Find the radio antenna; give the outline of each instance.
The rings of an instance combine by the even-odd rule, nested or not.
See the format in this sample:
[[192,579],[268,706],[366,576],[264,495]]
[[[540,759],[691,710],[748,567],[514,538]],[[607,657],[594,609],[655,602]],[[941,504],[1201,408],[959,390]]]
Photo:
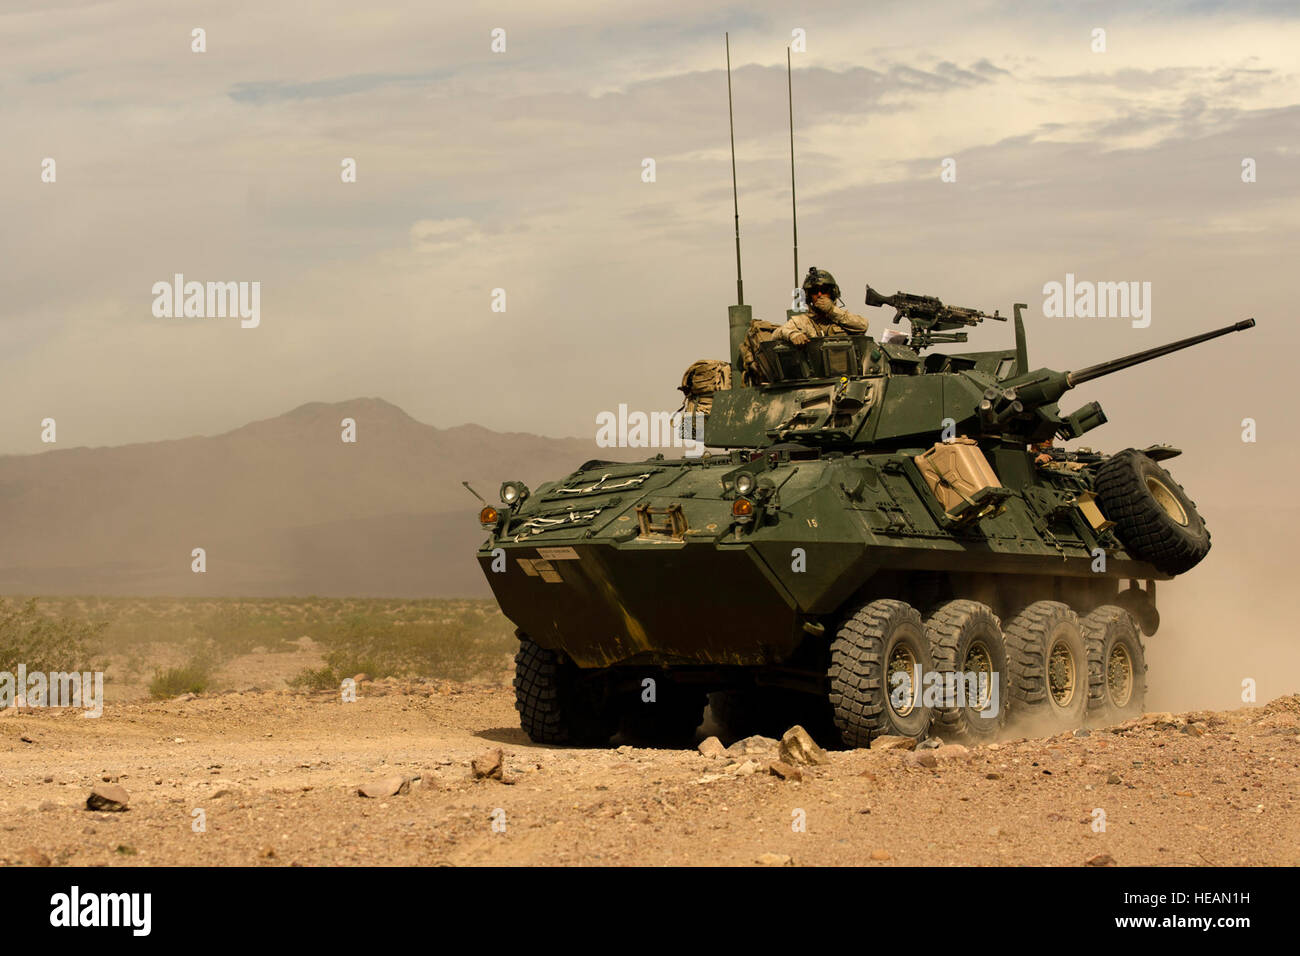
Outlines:
[[798,289],[800,283],[798,257],[797,222],[797,214],[795,184],[795,166],[793,128],[793,122],[791,52],[787,45],[787,75],[790,139],[792,215],[793,238],[794,288]]
[[743,283],[741,271],[741,258],[736,168],[735,157],[734,130],[734,114],[732,102],[732,91],[729,46],[729,33],[724,34],[726,45],[726,52],[731,160],[733,183],[733,205],[735,225],[735,235],[737,274],[737,305],[743,305]]

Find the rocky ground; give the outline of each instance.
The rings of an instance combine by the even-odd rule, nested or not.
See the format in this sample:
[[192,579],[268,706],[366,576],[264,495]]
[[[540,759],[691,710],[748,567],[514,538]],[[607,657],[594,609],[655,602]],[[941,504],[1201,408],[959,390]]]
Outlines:
[[[363,682],[357,702],[343,704],[335,693],[234,692],[159,703],[112,702],[98,720],[67,712],[11,709],[0,716],[0,862],[12,865],[650,864],[721,865],[1300,865],[1300,696],[1230,712],[1150,715],[1118,726],[1040,739],[1014,739],[975,748],[887,749],[821,753],[759,739],[697,750],[565,749],[534,745],[519,731],[510,688],[497,684]],[[87,810],[87,797],[100,788],[100,810]]]

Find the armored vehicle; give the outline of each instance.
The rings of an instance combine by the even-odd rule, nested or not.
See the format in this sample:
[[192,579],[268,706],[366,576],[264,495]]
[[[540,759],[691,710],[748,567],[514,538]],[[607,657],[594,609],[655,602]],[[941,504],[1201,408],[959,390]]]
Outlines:
[[714,714],[733,734],[778,733],[800,721],[822,742],[859,748],[879,735],[989,740],[1012,720],[1045,732],[1141,713],[1146,681],[1143,640],[1158,629],[1157,583],[1190,570],[1208,553],[1211,538],[1196,506],[1162,464],[1181,452],[1164,444],[1104,453],[1053,444],[1079,437],[1107,421],[1096,401],[1065,414],[1056,403],[1076,386],[1255,324],[1253,319],[1075,371],[1032,367],[1019,304],[1014,309],[1015,348],[991,351],[930,352],[934,344],[965,342],[964,328],[1001,315],[947,306],[929,296],[881,296],[867,287],[867,305],[892,305],[910,333],[830,335],[796,345],[757,333],[747,307],[731,307],[730,387],[714,390],[704,432],[709,454],[626,463],[594,460],[534,490],[509,480],[479,518],[488,537],[476,554],[504,614],[518,627],[517,702],[523,728],[535,742],[601,744],[618,731],[655,744],[690,742],[711,694]]

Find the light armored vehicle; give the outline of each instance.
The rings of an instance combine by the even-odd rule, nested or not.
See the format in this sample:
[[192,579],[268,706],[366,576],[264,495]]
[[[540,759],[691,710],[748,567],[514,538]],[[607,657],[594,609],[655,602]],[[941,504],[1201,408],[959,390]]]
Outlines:
[[776,734],[800,722],[821,742],[858,748],[880,735],[988,740],[1012,719],[1048,731],[1141,713],[1146,683],[1143,640],[1158,630],[1157,583],[1191,570],[1210,549],[1210,534],[1190,498],[1162,464],[1181,452],[1164,444],[1105,453],[1053,445],[1081,436],[1107,421],[1096,401],[1065,414],[1056,403],[1078,385],[1254,325],[1253,319],[1072,372],[1032,367],[1018,305],[1014,349],[936,353],[930,345],[966,341],[961,328],[1002,316],[946,306],[936,298],[901,294],[884,298],[867,287],[867,305],[892,305],[910,333],[829,335],[797,347],[761,334],[744,306],[731,308],[730,387],[714,390],[704,432],[708,455],[627,463],[595,460],[533,490],[511,480],[479,517],[487,536],[476,556],[504,613],[518,628],[516,694],[523,729],[538,743],[605,743],[618,731],[651,743],[689,743],[711,694],[715,716],[734,734]]

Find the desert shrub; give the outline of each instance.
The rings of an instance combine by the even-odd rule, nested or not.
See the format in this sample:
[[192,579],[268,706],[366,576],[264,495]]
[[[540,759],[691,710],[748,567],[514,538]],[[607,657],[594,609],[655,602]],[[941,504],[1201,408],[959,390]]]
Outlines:
[[396,675],[460,680],[494,674],[516,647],[513,629],[496,608],[484,602],[426,602],[437,606],[424,608],[424,614],[352,613],[316,638],[326,647],[326,663],[338,679],[363,672],[374,678]]
[[[313,690],[329,690],[341,687],[342,677],[338,676],[330,666],[325,666],[317,669],[306,668],[297,675],[287,681],[289,686]],[[354,672],[348,676],[352,676],[357,672]]]
[[224,601],[195,623],[195,629],[205,648],[211,653],[223,659],[249,653],[259,647],[272,651],[284,649],[287,645],[291,623],[281,609],[275,608],[269,600],[254,601]]
[[35,598],[20,602],[0,598],[0,671],[16,672],[19,664],[24,664],[28,672],[73,671],[95,670],[92,659],[105,624],[66,616],[53,616],[42,612]]
[[187,693],[199,694],[206,690],[210,682],[211,666],[205,659],[195,658],[183,665],[162,670],[156,670],[149,686],[150,697],[158,700],[171,698]]
[[[310,637],[320,645],[324,666],[301,672],[295,680],[299,687],[336,687],[343,679],[364,671],[372,677],[399,676],[464,679],[498,675],[517,647],[512,627],[492,601],[479,599],[293,598],[195,598],[41,597],[39,612],[33,604],[5,607],[0,624],[0,670],[6,660],[25,660],[29,669],[51,661],[60,668],[77,666],[78,654],[66,642],[114,656],[123,674],[144,674],[161,663],[197,659],[206,663],[206,675],[228,660],[262,646],[271,651],[289,650],[301,636]],[[172,681],[191,682],[197,672],[184,677],[189,664],[158,686],[172,688]],[[35,654],[36,645],[48,648],[52,653]],[[174,649],[160,660],[159,653],[166,648]],[[15,656],[16,644],[24,650]]]

